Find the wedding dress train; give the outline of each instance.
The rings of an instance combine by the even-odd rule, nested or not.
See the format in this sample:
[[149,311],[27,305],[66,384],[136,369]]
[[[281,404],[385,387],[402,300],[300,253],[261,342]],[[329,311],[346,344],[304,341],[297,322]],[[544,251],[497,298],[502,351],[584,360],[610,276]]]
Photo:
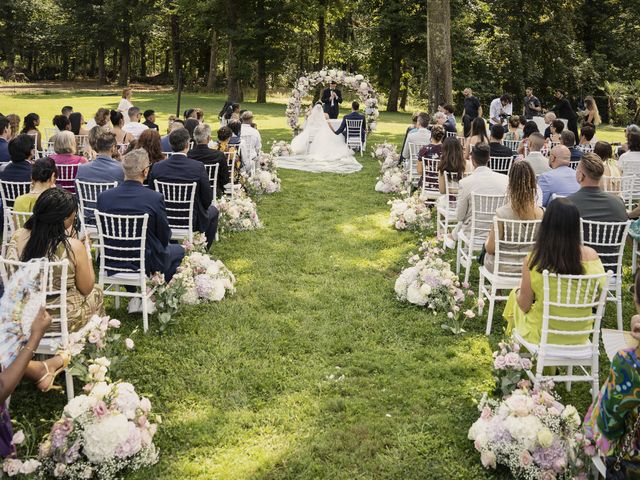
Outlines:
[[294,169],[312,172],[353,173],[362,169],[362,165],[356,161],[353,153],[347,146],[342,134],[336,135],[327,122],[321,105],[316,105],[306,121],[303,132],[294,138],[291,145],[293,156],[277,158],[278,168]]

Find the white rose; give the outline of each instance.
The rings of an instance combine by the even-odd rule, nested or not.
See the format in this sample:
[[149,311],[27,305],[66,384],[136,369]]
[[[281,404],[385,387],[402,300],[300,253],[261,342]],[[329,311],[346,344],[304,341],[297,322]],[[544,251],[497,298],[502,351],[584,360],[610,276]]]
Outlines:
[[396,201],[398,202],[394,202],[393,207],[394,211],[400,214],[404,213],[407,210],[408,206],[406,202],[402,201]]
[[116,385],[116,398],[115,403],[119,410],[129,419],[134,419],[136,415],[136,411],[140,403],[139,397],[135,391],[133,385],[124,382]]
[[210,300],[216,301],[220,301],[224,298],[226,290],[224,284],[223,280],[215,280],[212,285],[213,287],[210,297]]
[[426,297],[430,295],[432,290],[431,286],[425,283],[420,288],[420,293]]
[[102,400],[106,396],[110,394],[111,390],[111,386],[105,382],[99,382],[95,383],[90,393],[90,395],[98,400]]
[[22,462],[18,459],[8,458],[4,460],[3,467],[3,471],[10,477],[18,475],[22,466]]
[[407,223],[412,223],[416,221],[417,217],[417,216],[414,210],[409,209],[404,212],[404,218]]
[[495,469],[496,467],[496,457],[494,453],[490,451],[486,450],[485,450],[481,452],[481,461],[482,465],[486,468],[491,468]]
[[71,419],[75,419],[89,410],[95,405],[96,399],[90,397],[86,395],[81,395],[73,398],[64,408],[64,414]]
[[246,218],[242,220],[242,224],[243,228],[248,229],[251,227],[251,220]]
[[19,445],[24,442],[25,438],[24,431],[20,430],[13,435],[12,442],[10,442],[14,445]]
[[409,286],[407,290],[407,300],[411,303],[422,306],[426,305],[427,301],[424,295],[423,296],[417,282],[412,282]]
[[24,475],[29,475],[33,473],[40,467],[41,463],[38,461],[34,459],[30,459],[25,461],[20,469],[20,473]]
[[54,477],[59,477],[63,475],[66,470],[66,465],[62,463],[58,463],[54,469]]
[[83,433],[84,445],[83,452],[92,463],[102,463],[114,457],[116,447],[128,439],[129,433],[129,424],[126,416],[118,413],[116,414],[107,416],[95,423],[86,425]]
[[576,408],[571,405],[567,405],[563,411],[561,417],[563,419],[570,425],[577,429],[580,426],[581,422],[580,416]]

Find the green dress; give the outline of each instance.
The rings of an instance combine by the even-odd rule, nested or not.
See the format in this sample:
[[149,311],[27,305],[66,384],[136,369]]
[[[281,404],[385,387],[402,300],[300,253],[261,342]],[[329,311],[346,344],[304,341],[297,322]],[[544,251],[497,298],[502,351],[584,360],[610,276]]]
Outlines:
[[[531,286],[534,293],[534,301],[529,312],[525,313],[520,308],[517,302],[517,289],[512,290],[504,310],[503,316],[507,322],[507,336],[515,328],[526,341],[536,344],[540,343],[543,311],[543,275],[535,267],[530,269]],[[591,308],[579,308],[557,307],[550,306],[550,314],[559,316],[580,318],[591,315]],[[549,328],[560,330],[586,330],[592,328],[592,322],[588,320],[581,322],[560,322],[550,319]],[[582,344],[588,340],[588,334],[582,337],[548,334],[548,343],[555,344]],[[585,276],[605,273],[600,259],[582,262]],[[550,277],[549,283],[552,294],[557,290],[557,278]],[[566,286],[561,286],[561,296],[566,295]],[[606,283],[606,277],[600,283],[603,288]],[[575,294],[571,294],[572,298],[575,298]]]
[[34,205],[39,197],[40,193],[35,194],[31,193],[28,193],[15,198],[13,210],[17,212],[33,212]]

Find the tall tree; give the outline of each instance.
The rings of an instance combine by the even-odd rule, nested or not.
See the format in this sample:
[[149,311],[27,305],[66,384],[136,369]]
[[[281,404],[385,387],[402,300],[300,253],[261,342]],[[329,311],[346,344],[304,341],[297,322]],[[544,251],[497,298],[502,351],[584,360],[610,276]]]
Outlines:
[[218,33],[215,27],[211,29],[211,43],[210,48],[209,69],[207,79],[207,91],[212,92],[214,91],[217,79],[218,50]]
[[451,42],[451,27],[450,16],[451,12],[449,0],[428,1],[427,14],[427,27],[428,37],[427,50],[429,105],[430,111],[434,113],[439,102],[452,103],[452,74],[451,63],[452,59]]

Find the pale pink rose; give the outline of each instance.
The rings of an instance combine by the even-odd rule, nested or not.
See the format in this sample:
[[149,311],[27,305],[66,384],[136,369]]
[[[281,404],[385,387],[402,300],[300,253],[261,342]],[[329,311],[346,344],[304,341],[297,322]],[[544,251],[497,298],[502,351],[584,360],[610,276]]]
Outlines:
[[125,345],[128,350],[132,350],[133,349],[135,345],[133,340],[129,338],[128,338],[126,339],[125,340]]
[[25,439],[24,431],[20,430],[13,435],[12,442],[10,442],[14,445],[19,445],[23,443]]
[[505,357],[505,362],[507,366],[512,368],[520,364],[520,357],[517,353],[511,352],[509,352]]
[[121,324],[121,323],[119,320],[115,319],[110,319],[108,323],[111,328],[120,328]]
[[532,367],[532,363],[530,359],[525,358],[521,360],[521,365],[524,370],[530,370]]
[[495,469],[496,467],[496,457],[494,453],[490,451],[486,450],[481,453],[481,461],[482,465],[486,468],[491,468]]
[[481,418],[485,420],[487,420],[492,417],[492,413],[491,409],[487,406],[485,406],[482,410],[481,414]]
[[95,331],[93,331],[89,334],[88,338],[88,341],[93,344],[97,344],[100,339],[100,334]]
[[506,365],[505,357],[503,356],[497,356],[495,360],[494,361],[494,368],[497,370],[501,370],[505,369]]
[[484,299],[480,298],[478,298],[477,303],[478,308],[484,308],[485,304],[485,303]]
[[595,446],[590,444],[591,445],[586,446],[584,449],[585,454],[591,457],[595,456],[596,455],[596,451]]
[[107,413],[108,409],[106,405],[103,401],[100,401],[96,403],[96,404],[93,408],[93,412],[96,417],[100,418],[104,416]]
[[22,466],[22,462],[18,459],[8,458],[4,460],[3,466],[3,470],[8,476],[12,477],[18,475]]
[[556,460],[553,465],[554,471],[558,473],[562,473],[566,467],[566,461],[564,457],[563,457],[556,459]]
[[525,467],[529,466],[533,461],[533,459],[529,451],[528,450],[524,450],[520,455],[519,460],[521,465]]
[[541,476],[541,480],[554,480],[556,479],[556,475],[554,471],[549,470],[544,472],[542,478]]

